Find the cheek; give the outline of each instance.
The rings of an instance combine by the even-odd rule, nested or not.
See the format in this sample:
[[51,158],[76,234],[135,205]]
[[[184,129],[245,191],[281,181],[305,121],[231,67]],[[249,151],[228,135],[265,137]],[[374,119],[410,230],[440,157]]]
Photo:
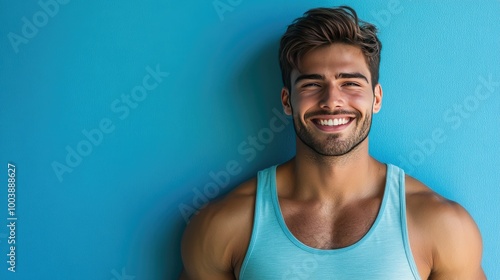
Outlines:
[[311,92],[306,92],[296,93],[296,94],[292,96],[291,103],[295,109],[301,108],[302,111],[304,109],[307,110],[316,106],[321,102],[322,96],[321,92],[315,91],[309,91]]
[[373,95],[372,94],[364,93],[365,94],[361,94],[351,95],[349,98],[349,102],[354,106],[361,107],[365,107],[370,108],[370,112],[374,101]]
[[291,106],[291,108],[294,114],[300,113],[310,107],[312,102],[307,98],[303,98],[302,96],[294,95],[290,102]]
[[301,122],[305,122],[304,118],[306,114],[310,112],[316,111],[320,108],[317,107],[317,103],[314,102],[309,99],[303,99],[301,100],[294,100],[291,104],[292,115],[296,120],[300,120]]

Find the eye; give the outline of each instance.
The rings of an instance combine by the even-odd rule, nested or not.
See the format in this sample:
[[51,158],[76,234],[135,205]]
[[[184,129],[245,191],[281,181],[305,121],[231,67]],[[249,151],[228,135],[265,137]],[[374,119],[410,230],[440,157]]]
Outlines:
[[346,82],[342,85],[345,86],[350,86],[348,87],[353,86],[360,86],[358,83],[354,82]]
[[319,87],[321,86],[317,83],[307,83],[301,86],[304,88],[317,87]]

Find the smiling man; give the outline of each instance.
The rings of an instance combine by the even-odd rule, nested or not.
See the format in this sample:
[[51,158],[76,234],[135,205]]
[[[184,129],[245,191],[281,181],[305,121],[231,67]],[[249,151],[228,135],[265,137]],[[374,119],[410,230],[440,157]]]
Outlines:
[[373,115],[381,109],[383,93],[378,78],[381,44],[376,35],[376,27],[358,19],[355,11],[348,7],[312,9],[290,25],[281,40],[279,57],[284,86],[280,94],[284,112],[292,117],[296,134],[296,156],[288,162],[260,171],[254,179],[244,183],[220,201],[212,203],[193,218],[185,232],[182,244],[184,269],[181,279],[441,279],[486,279],[481,267],[482,241],[477,226],[467,212],[459,205],[440,196],[396,166],[380,162],[369,155],[368,138]]

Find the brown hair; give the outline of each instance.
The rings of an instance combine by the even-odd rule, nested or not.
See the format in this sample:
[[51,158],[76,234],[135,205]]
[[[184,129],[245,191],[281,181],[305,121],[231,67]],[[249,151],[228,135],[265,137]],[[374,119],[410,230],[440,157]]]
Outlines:
[[286,88],[291,89],[291,74],[292,70],[297,68],[300,60],[307,52],[320,47],[335,43],[344,43],[360,47],[364,55],[371,74],[371,79],[373,87],[378,83],[379,74],[380,54],[382,46],[376,34],[378,29],[372,24],[359,20],[355,11],[351,8],[347,6],[342,6],[337,8],[317,8],[309,10],[301,17],[296,19],[287,29],[280,42],[279,57],[280,66],[282,74],[283,83]]

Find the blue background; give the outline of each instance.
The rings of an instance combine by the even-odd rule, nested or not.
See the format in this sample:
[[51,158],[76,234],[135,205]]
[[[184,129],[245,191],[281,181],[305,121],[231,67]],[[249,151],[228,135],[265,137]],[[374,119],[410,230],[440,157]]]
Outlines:
[[[381,161],[397,164],[441,194],[462,204],[474,218],[482,233],[484,244],[483,266],[489,279],[500,279],[500,174],[499,170],[500,144],[500,1],[410,1],[266,1],[262,0],[178,1],[43,1],[2,1],[0,11],[0,167],[0,183],[0,231],[0,279],[176,279],[181,269],[179,243],[188,218],[200,203],[225,193],[263,168],[289,159],[294,153],[294,134],[291,123],[272,110],[281,111],[279,98],[281,83],[277,57],[278,40],[290,22],[308,9],[318,6],[352,5],[361,18],[378,25],[383,46],[380,81],[384,90],[383,109],[374,119],[370,140],[371,153]],[[7,162],[16,164],[17,189],[16,206],[16,274],[8,271]],[[138,92],[152,70],[159,71],[162,76],[147,80],[150,90]],[[83,130],[94,133],[94,145],[84,136]],[[127,103],[122,98],[133,94],[138,98]],[[54,164],[70,172],[55,172]],[[83,153],[79,161],[70,151]]]

